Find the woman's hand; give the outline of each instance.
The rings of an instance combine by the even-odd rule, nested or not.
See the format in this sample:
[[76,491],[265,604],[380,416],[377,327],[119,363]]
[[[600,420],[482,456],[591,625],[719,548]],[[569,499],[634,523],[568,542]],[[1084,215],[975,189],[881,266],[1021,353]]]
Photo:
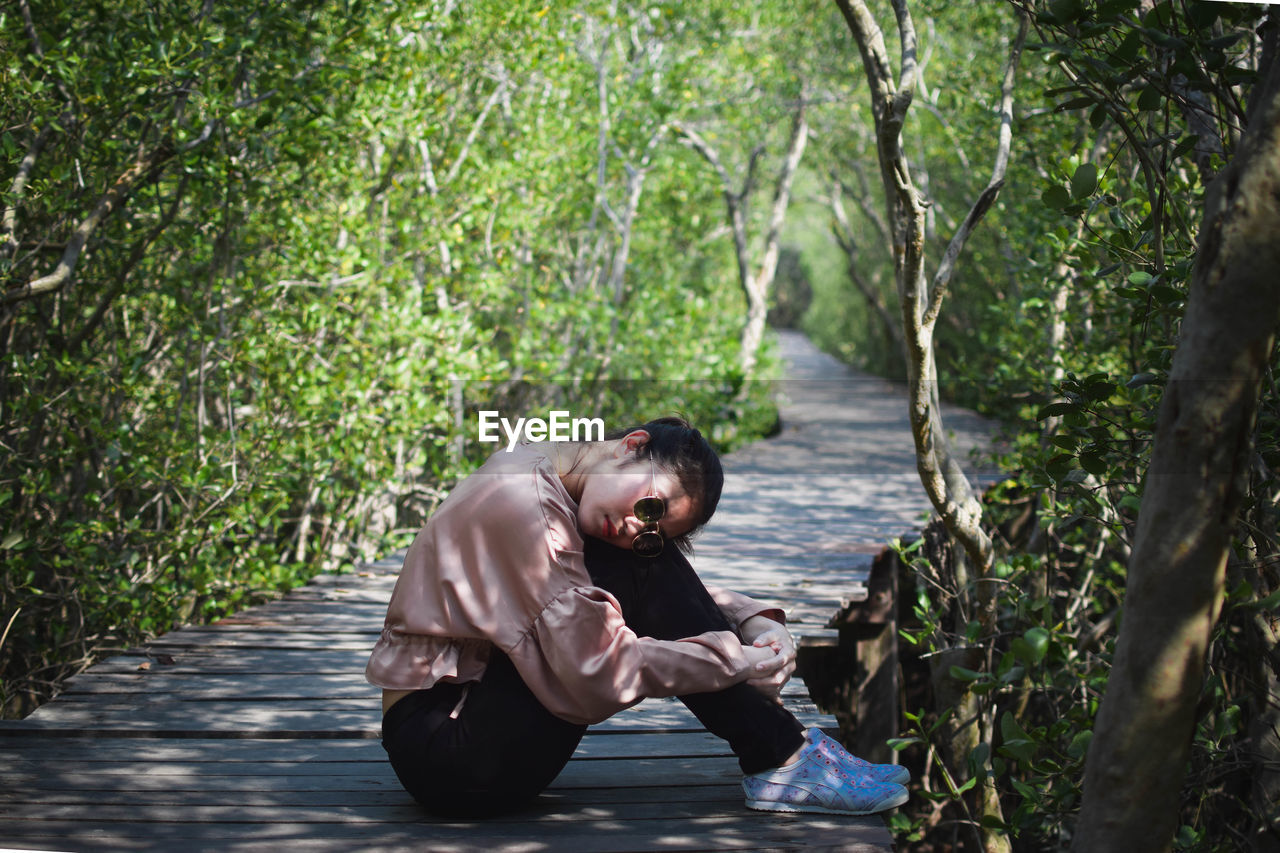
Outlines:
[[[753,675],[746,682],[781,705],[781,691],[796,669],[796,650],[794,641],[786,627],[778,622],[763,616],[754,616],[741,623],[740,633],[744,640],[752,644],[746,648],[748,658],[753,664]],[[757,652],[768,652],[764,656]]]

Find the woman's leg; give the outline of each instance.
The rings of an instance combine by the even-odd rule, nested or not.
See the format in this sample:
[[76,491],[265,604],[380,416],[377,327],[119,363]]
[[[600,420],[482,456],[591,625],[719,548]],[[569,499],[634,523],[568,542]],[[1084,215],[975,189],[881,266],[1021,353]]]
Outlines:
[[555,717],[533,696],[506,655],[494,648],[481,681],[464,684],[443,683],[407,696],[391,707],[383,719],[383,743],[402,786],[429,811],[448,816],[485,816],[518,808],[541,792],[562,771],[586,729]]
[[[594,583],[612,593],[622,606],[625,622],[639,635],[670,641],[716,630],[733,630],[686,559],[670,544],[658,558],[647,559],[588,537],[585,552],[586,564]],[[744,773],[750,774],[781,765],[804,744],[804,729],[791,713],[747,684],[739,684],[722,691],[687,695],[679,697],[708,730],[727,741],[737,757]]]

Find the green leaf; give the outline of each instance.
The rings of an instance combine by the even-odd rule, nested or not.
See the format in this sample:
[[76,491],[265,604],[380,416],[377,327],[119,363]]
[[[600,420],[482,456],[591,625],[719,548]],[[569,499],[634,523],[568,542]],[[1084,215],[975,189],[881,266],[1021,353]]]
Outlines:
[[892,750],[896,751],[900,751],[915,744],[923,743],[922,739],[918,737],[903,737],[901,738],[891,738],[886,741],[886,745]]
[[1005,740],[998,751],[1002,754],[1014,758],[1025,765],[1032,762],[1038,749],[1037,744],[1028,739],[1019,738]]
[[1135,61],[1141,48],[1141,34],[1135,30],[1130,30],[1112,54],[1113,61],[1126,65]]
[[1038,663],[1045,657],[1050,641],[1050,633],[1045,628],[1037,626],[1032,628],[1025,632],[1022,638],[1032,653],[1032,658],[1026,662],[1034,664]]
[[991,745],[985,742],[981,742],[972,749],[968,757],[968,762],[972,775],[977,776],[982,775],[989,760],[991,755]]
[[1110,466],[1104,458],[1097,452],[1088,452],[1080,454],[1079,459],[1081,467],[1087,472],[1096,476],[1104,476],[1108,471]]
[[1244,32],[1237,32],[1210,40],[1205,46],[1209,49],[1214,50],[1224,50],[1232,46],[1244,36]]
[[1041,200],[1048,208],[1060,210],[1067,206],[1071,201],[1071,197],[1067,190],[1061,185],[1053,185],[1042,191]]
[[1062,482],[1075,470],[1079,470],[1074,467],[1075,457],[1070,454],[1058,454],[1050,459],[1046,464],[1046,471],[1055,481]]
[[1119,500],[1119,507],[1124,510],[1135,513],[1140,512],[1141,500],[1137,495],[1130,494],[1126,494]]
[[1015,791],[1026,800],[1037,804],[1041,802],[1043,798],[1043,794],[1027,784],[1016,779],[1011,779],[1010,781]]
[[1005,711],[1002,716],[1000,722],[1001,734],[1004,740],[1029,740],[1030,736],[1021,726],[1010,711]]
[[1079,759],[1084,757],[1093,737],[1093,730],[1086,730],[1077,733],[1073,738],[1068,747],[1067,752],[1071,757]]
[[1091,163],[1085,163],[1077,168],[1071,179],[1071,193],[1074,198],[1081,199],[1088,197],[1097,189],[1098,181],[1098,174],[1097,167]]
[[1159,109],[1162,105],[1165,97],[1153,83],[1145,87],[1140,94],[1138,100],[1137,105],[1139,110],[1148,111],[1153,111]]
[[1008,832],[1010,828],[1008,824],[995,815],[987,815],[981,818],[980,824],[983,828],[1003,832]]
[[954,665],[949,668],[950,677],[959,681],[972,681],[983,678],[983,673],[962,667]]
[[1258,601],[1246,606],[1252,609],[1257,609],[1263,611],[1270,611],[1280,607],[1280,590],[1277,590],[1266,597]]
[[20,532],[14,531],[7,534],[4,539],[0,543],[0,550],[9,550],[15,548],[24,541],[24,535]]
[[1051,0],[1049,11],[1055,21],[1061,24],[1068,24],[1082,17],[1085,13],[1085,5],[1083,0]]
[[1036,420],[1043,420],[1047,418],[1067,414],[1073,412],[1079,411],[1082,406],[1078,403],[1070,402],[1055,402],[1042,407],[1038,412],[1036,416]]
[[1055,435],[1050,438],[1050,442],[1056,447],[1072,453],[1077,451],[1082,439],[1074,435]]
[[1059,113],[1090,106],[1094,106],[1096,102],[1095,98],[1091,96],[1081,96],[1069,99],[1055,106],[1054,112]]

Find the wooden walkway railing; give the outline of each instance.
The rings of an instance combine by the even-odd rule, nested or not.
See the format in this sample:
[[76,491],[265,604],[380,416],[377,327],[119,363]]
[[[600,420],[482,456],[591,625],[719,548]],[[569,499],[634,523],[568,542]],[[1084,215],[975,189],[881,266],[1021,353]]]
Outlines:
[[[230,850],[608,851],[820,849],[871,852],[893,849],[883,819],[753,813],[743,807],[736,759],[675,700],[647,701],[590,730],[567,768],[532,809],[481,823],[428,818],[400,788],[378,743],[379,693],[363,681],[363,665],[378,633],[400,560],[389,557],[349,575],[323,577],[284,598],[210,625],[173,631],[130,653],[106,660],[74,679],[63,694],[24,720],[0,723],[0,847],[55,850]],[[727,458],[728,481],[717,519],[697,544],[694,564],[706,579],[785,606],[794,632],[819,646],[835,635],[826,623],[841,606],[866,595],[873,555],[887,538],[916,529],[926,507],[915,473],[902,396],[880,380],[856,377],[799,337],[784,336],[790,378],[782,384],[784,433]],[[793,679],[785,703],[807,724],[832,727],[835,719],[815,708],[802,682]],[[978,437],[982,424],[964,424]]]

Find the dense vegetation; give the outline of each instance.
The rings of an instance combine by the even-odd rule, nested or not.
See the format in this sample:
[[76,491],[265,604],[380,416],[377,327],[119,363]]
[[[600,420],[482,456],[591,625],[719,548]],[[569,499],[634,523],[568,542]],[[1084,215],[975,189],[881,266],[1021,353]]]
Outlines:
[[[750,285],[778,275],[773,301],[826,347],[861,366],[898,376],[904,369],[892,246],[859,51],[830,4],[447,2],[19,3],[0,11],[4,217],[0,233],[0,694],[6,715],[22,714],[92,657],[184,621],[208,619],[395,544],[485,450],[472,441],[477,408],[532,415],[560,407],[620,424],[662,409],[688,412],[727,449],[772,425],[757,366],[741,348]],[[903,648],[923,654],[982,641],[987,664],[957,671],[996,723],[960,755],[937,735],[949,709],[927,693],[909,698],[899,744],[923,772],[915,807],[893,817],[900,838],[928,848],[985,846],[978,824],[1024,850],[1053,849],[1073,836],[1085,754],[1109,671],[1153,430],[1197,252],[1205,189],[1236,152],[1257,73],[1277,44],[1263,7],[1192,0],[953,4],[913,3],[921,50],[919,83],[902,142],[928,206],[927,252],[936,260],[991,174],[1003,71],[1023,13],[1031,28],[1014,80],[1014,138],[1005,186],[960,259],[936,335],[941,389],[1007,423],[1002,485],[985,500],[1000,584],[997,632],[978,637],[945,552],[909,551],[918,571]],[[1274,821],[1280,749],[1265,733],[1277,725],[1277,480],[1280,395],[1265,384],[1252,471],[1201,701],[1177,844],[1180,850],[1238,850]],[[768,231],[797,126],[807,131],[778,257]],[[1000,798],[994,813],[973,797],[989,779]]]
[[671,111],[716,128],[739,117],[721,101],[760,96],[752,80],[687,70],[727,24],[686,20],[665,9],[549,15],[541,3],[507,4],[497,11],[352,3],[135,3],[25,5],[0,13],[6,50],[2,139],[6,154],[0,464],[4,700],[6,713],[20,713],[89,656],[185,620],[208,618],[389,546],[388,538],[416,527],[442,490],[482,453],[469,412],[484,406],[525,414],[559,407],[619,424],[658,410],[679,410],[709,425],[723,447],[769,426],[738,370],[739,304],[718,195],[702,178],[699,159],[670,140]]
[[[936,338],[941,385],[1006,423],[1008,448],[997,462],[1012,475],[986,498],[987,528],[995,537],[996,623],[990,635],[971,605],[974,582],[957,569],[966,555],[929,539],[912,545],[911,621],[901,633],[909,665],[935,664],[932,683],[960,682],[959,689],[909,696],[900,744],[929,774],[923,782],[929,804],[893,819],[907,839],[983,849],[1055,849],[1073,838],[1086,752],[1109,676],[1154,430],[1198,252],[1208,186],[1237,151],[1258,69],[1275,48],[1276,33],[1257,8],[1210,3],[1055,2],[1046,6],[1017,4],[1032,26],[1017,83],[1013,159],[1000,200],[972,239],[950,291]],[[1280,748],[1274,734],[1280,708],[1277,675],[1277,432],[1280,414],[1274,382],[1265,381],[1242,510],[1227,572],[1226,597],[1208,654],[1210,666],[1200,689],[1194,748],[1177,818],[1177,848],[1191,850],[1264,849],[1275,842]],[[1002,62],[1015,35],[1014,9],[930,7],[917,100],[902,137],[919,185],[928,192],[930,255],[938,258],[991,173]],[[829,136],[841,165],[826,199],[839,240],[824,263],[852,270],[845,288],[823,294],[805,320],[816,337],[872,367],[900,371],[901,318],[879,313],[877,303],[895,307],[892,258],[875,163],[864,152],[875,131],[867,120],[857,132]],[[964,665],[936,668],[953,651],[965,651]],[[978,792],[993,781],[999,802],[984,802]],[[976,701],[969,705],[941,698],[957,691]],[[835,204],[850,205],[847,229]],[[843,299],[857,310],[836,310]]]

